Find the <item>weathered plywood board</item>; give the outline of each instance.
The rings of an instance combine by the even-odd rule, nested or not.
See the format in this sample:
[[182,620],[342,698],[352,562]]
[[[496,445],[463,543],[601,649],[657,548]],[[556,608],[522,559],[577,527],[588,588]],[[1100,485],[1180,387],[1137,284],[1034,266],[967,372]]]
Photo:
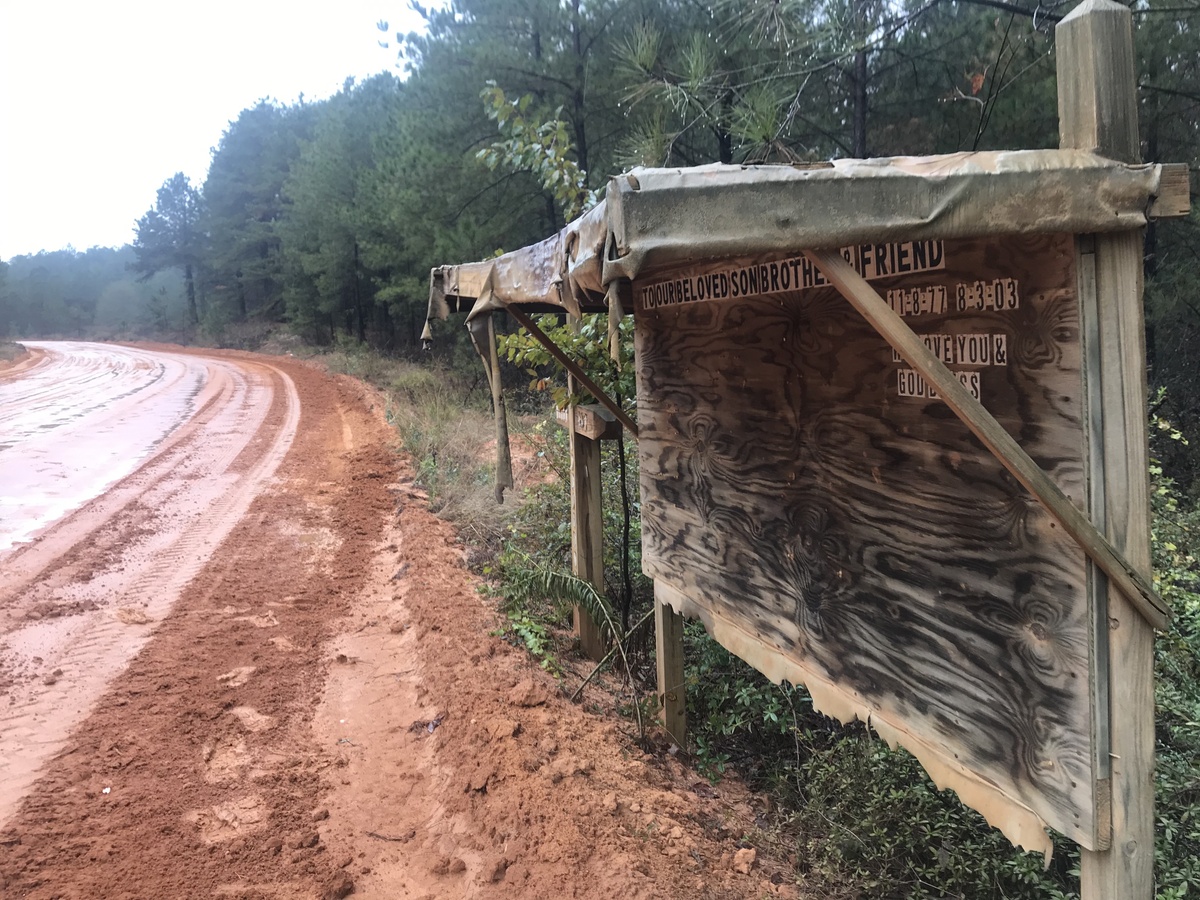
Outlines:
[[[869,715],[882,735],[912,748],[930,771],[993,819],[1031,814],[1005,832],[1031,846],[1028,823],[1040,819],[1090,848],[1103,841],[1091,677],[1094,662],[1085,555],[840,295],[796,262],[745,260],[661,275],[635,283],[644,570],[677,593],[679,604],[740,644],[736,652],[770,674],[817,684],[831,713]],[[1074,238],[1064,235],[947,242],[924,247],[855,249],[847,255],[1077,506],[1087,509],[1081,363]]]

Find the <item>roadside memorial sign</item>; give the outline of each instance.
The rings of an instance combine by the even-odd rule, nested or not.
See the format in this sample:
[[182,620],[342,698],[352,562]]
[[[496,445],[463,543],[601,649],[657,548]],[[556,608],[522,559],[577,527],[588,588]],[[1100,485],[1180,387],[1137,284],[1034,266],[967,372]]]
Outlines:
[[[1088,846],[1097,845],[1100,783],[1091,672],[1096,671],[1086,555],[938,398],[935,392],[808,262],[792,259],[722,262],[635,283],[644,569],[672,591],[672,606],[743,646],[739,654],[760,669],[808,686],[818,707],[843,720],[858,717],[913,751],[942,782],[969,779],[974,790],[1015,801],[994,813],[1020,841],[1034,841],[1042,829],[1021,807]],[[1080,506],[1086,502],[1083,378],[1073,235],[941,241],[861,244],[841,251],[932,350]],[[711,296],[727,283],[739,286],[729,300]]]
[[[604,202],[549,239],[491,260],[433,269],[429,318],[469,308],[469,323],[506,309],[524,324],[535,311],[635,316],[637,423],[597,389],[591,391],[639,445],[644,572],[655,579],[659,696],[668,733],[685,742],[681,617],[698,618],[719,642],[771,678],[806,685],[816,708],[843,721],[861,719],[889,743],[910,749],[940,787],[949,787],[1017,844],[1049,854],[1049,827],[1081,844],[1084,900],[1150,898],[1153,860],[1153,633],[1170,615],[1150,585],[1144,352],[1141,313],[1141,235],[1148,220],[1188,213],[1188,168],[1138,162],[1130,11],[1110,0],[1086,0],[1057,26],[1061,150],[989,152],[787,166],[638,169],[612,179]],[[597,463],[580,466],[571,486],[578,530],[595,532]],[[579,383],[589,383],[579,365],[552,348]],[[569,414],[574,436],[584,441],[587,418]],[[595,534],[578,545],[597,553]]]

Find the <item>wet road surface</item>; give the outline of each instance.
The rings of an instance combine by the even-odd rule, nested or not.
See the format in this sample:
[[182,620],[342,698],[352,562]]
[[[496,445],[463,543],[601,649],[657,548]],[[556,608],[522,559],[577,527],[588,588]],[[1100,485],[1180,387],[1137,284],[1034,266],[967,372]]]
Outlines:
[[26,343],[40,357],[17,377],[0,382],[0,552],[27,540],[40,530],[79,507],[134,470],[171,433],[193,414],[195,397],[207,378],[203,360],[93,344],[64,342]]
[[266,363],[80,342],[28,342],[35,358],[0,378],[0,824],[6,821],[46,760],[57,751],[112,678],[149,639],[152,630],[268,482],[295,435],[300,413],[295,387],[286,373]]

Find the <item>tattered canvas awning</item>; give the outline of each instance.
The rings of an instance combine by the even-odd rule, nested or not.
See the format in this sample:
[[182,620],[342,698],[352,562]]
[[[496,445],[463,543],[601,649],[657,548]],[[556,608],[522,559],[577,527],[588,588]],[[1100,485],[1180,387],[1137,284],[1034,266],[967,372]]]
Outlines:
[[585,312],[606,310],[607,286],[617,279],[632,279],[697,261],[848,246],[859,243],[1014,234],[1115,232],[1137,228],[1158,215],[1172,215],[1187,204],[1186,166],[1127,165],[1074,149],[961,153],[940,156],[838,161],[814,166],[708,166],[668,169],[638,168],[611,179],[605,201],[544,241],[489,260],[433,268],[428,318],[445,319],[451,311],[469,310],[472,316],[517,303],[537,311]]

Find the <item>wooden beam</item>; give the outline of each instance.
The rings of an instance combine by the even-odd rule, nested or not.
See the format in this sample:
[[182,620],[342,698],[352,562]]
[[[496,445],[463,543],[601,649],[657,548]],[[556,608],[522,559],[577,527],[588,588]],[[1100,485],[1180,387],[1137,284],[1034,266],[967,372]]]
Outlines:
[[[1102,485],[1106,534],[1132,564],[1151,569],[1146,394],[1143,321],[1141,311],[1143,235],[1139,233],[1095,236],[1096,309],[1101,368],[1091,375],[1101,380],[1103,469],[1090,474],[1093,484]],[[1112,844],[1105,852],[1082,852],[1082,900],[1149,899],[1152,895],[1154,843],[1154,719],[1153,630],[1121,591],[1101,581],[1096,585],[1097,604],[1107,622],[1109,730],[1112,786]]]
[[[1102,378],[1096,374],[1102,372],[1094,237],[1080,236],[1075,239],[1077,301],[1079,306],[1081,363],[1080,371],[1083,389],[1082,421],[1085,452],[1084,483],[1089,516],[1099,529],[1106,531],[1107,516],[1104,478],[1104,400]],[[1091,747],[1095,789],[1097,842],[1093,850],[1106,850],[1111,846],[1112,834],[1111,731],[1110,726],[1108,580],[1094,562],[1088,559],[1085,587],[1091,629],[1091,667],[1089,673],[1092,727]]]
[[[1099,429],[1092,428],[1091,441],[1100,440],[1100,470],[1089,473],[1094,499],[1103,508],[1105,533],[1133,566],[1150,570],[1150,535],[1144,327],[1142,316],[1142,232],[1134,232],[1100,236],[1080,247],[1081,270],[1093,270],[1094,299],[1081,305],[1083,333],[1095,342],[1099,364],[1087,367],[1090,378],[1099,379]],[[1153,631],[1123,594],[1100,581],[1096,586],[1095,602],[1107,625],[1098,637],[1107,637],[1108,675],[1107,691],[1112,788],[1111,841],[1107,851],[1081,851],[1081,900],[1150,900],[1154,889],[1154,732]],[[1094,149],[1124,162],[1140,162],[1132,20],[1129,9],[1111,0],[1086,0],[1056,27],[1059,96],[1060,144],[1063,148]],[[1163,182],[1179,181],[1179,173],[1163,170]]]
[[582,368],[537,326],[530,317],[516,306],[505,306],[506,311],[540,343],[544,346],[551,355],[555,359],[622,424],[636,441],[638,435],[637,426],[618,404],[593,382]]
[[660,595],[659,584],[655,584],[655,623],[657,678],[657,692],[660,708],[660,719],[666,731],[677,746],[687,748],[687,734],[686,694],[684,668],[683,631],[684,617],[673,610]]
[[[572,429],[569,437],[570,447],[572,572],[575,576],[593,585],[600,592],[604,592],[602,491],[600,442]],[[576,606],[573,611],[574,630],[579,639],[582,652],[591,659],[598,661],[604,658],[608,648],[603,632],[585,608]]]
[[623,430],[612,414],[598,404],[574,406],[556,411],[556,421],[562,426],[595,441],[619,439]]
[[1158,193],[1155,196],[1147,213],[1148,219],[1154,219],[1187,216],[1191,211],[1190,194],[1190,170],[1188,164],[1162,164]]
[[1168,609],[1145,577],[1119,554],[1108,541],[944,364],[836,250],[804,251],[821,269],[825,276],[909,364],[936,389],[940,397],[1018,481],[1040,501],[1072,537],[1130,599],[1142,615],[1155,627],[1166,627]]

